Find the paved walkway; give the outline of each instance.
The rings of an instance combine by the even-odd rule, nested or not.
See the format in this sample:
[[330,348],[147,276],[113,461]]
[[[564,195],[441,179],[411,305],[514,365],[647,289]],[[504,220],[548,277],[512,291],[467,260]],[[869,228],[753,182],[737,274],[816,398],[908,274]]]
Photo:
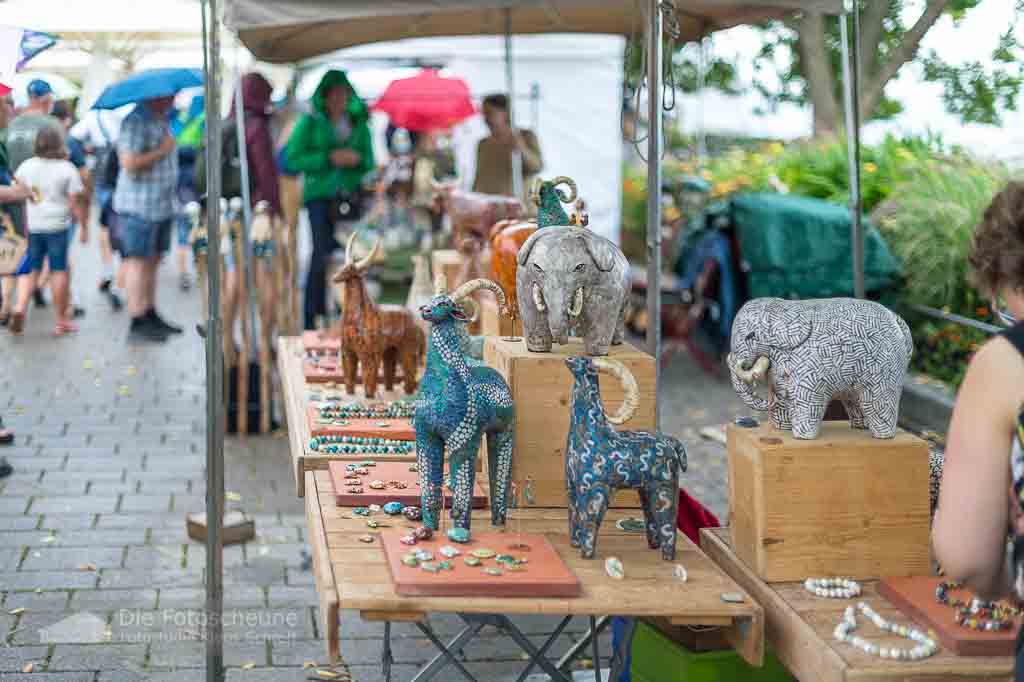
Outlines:
[[[164,680],[187,682],[204,679],[204,644],[196,638],[203,603],[204,546],[187,540],[183,515],[204,509],[204,359],[202,343],[193,330],[162,346],[126,346],[127,314],[112,313],[94,289],[96,260],[93,246],[78,256],[75,287],[88,314],[77,337],[51,338],[52,312],[33,310],[24,336],[16,339],[0,329],[0,413],[18,435],[16,445],[3,450],[16,472],[0,483],[0,679],[5,681]],[[256,519],[257,540],[225,550],[226,658],[229,680],[286,682],[306,679],[305,662],[325,662],[311,572],[304,568],[305,530],[302,502],[295,498],[285,438],[228,439],[225,448],[228,507],[245,509]],[[709,381],[682,355],[666,371],[665,427],[690,444],[689,490],[724,518],[726,503],[724,449],[696,436],[696,427],[727,421],[738,407],[728,385]],[[379,680],[382,625],[362,622],[355,613],[344,613],[342,651],[359,682]],[[524,664],[517,647],[493,632],[464,649],[469,669],[485,680],[515,679]],[[395,680],[407,680],[435,652],[414,628],[397,625]],[[199,318],[199,293],[179,294],[171,267],[161,277],[161,308],[167,318],[192,326]],[[550,618],[521,618],[516,621],[538,640],[555,625]],[[553,653],[560,656],[585,627],[580,620],[558,642]],[[459,625],[451,616],[430,619],[438,633],[453,633]]]

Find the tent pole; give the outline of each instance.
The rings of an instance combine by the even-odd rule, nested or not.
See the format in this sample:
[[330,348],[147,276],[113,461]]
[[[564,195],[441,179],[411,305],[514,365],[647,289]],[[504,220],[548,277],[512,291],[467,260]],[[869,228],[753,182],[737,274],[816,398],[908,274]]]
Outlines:
[[662,102],[660,97],[663,66],[662,42],[663,34],[663,19],[659,0],[649,0],[648,5],[647,57],[648,109],[647,233],[648,251],[647,278],[647,301],[648,315],[646,337],[648,352],[655,358],[655,387],[656,391],[655,428],[660,426],[661,346],[661,213]]
[[[846,1],[844,12],[839,16],[842,53],[842,65],[845,123],[847,135],[851,216],[852,220],[851,236],[854,295],[858,298],[865,298],[864,263],[863,206],[860,182],[860,132],[859,91],[860,68],[859,31],[859,13],[856,2]],[[852,8],[854,26],[852,45],[849,34],[848,20]]]
[[[246,143],[244,105],[241,81],[241,70],[237,68],[236,58],[235,105],[235,118],[240,169],[243,212],[241,230],[243,264],[246,281],[247,297],[243,303],[249,310],[251,349],[257,344],[256,295],[253,267],[252,246],[250,239],[250,231],[252,223],[252,209],[250,184],[250,173]],[[249,362],[249,358],[245,358],[244,362]]]
[[[504,50],[506,81],[506,88],[508,95],[508,114],[510,124],[515,131],[515,117],[516,103],[512,42],[512,9],[508,7],[504,9],[505,21]],[[524,196],[523,185],[522,157],[521,150],[517,147],[513,149],[511,161],[512,165],[513,195],[521,200]]]
[[[217,265],[220,240],[220,213],[221,179],[220,174],[221,124],[219,99],[220,71],[220,37],[218,0],[202,0],[204,38],[208,35],[208,55],[204,53],[206,110],[214,115],[206,116],[208,161],[206,166],[208,195],[206,204],[207,236],[213,266],[208,267],[208,318],[205,331],[206,351],[207,417],[206,431],[207,449],[206,523],[207,527],[206,552],[206,682],[223,682],[223,577],[222,573],[223,547],[222,529],[224,505],[224,475],[223,448],[224,442],[222,324],[220,313],[220,269]],[[205,16],[209,7],[209,27]]]

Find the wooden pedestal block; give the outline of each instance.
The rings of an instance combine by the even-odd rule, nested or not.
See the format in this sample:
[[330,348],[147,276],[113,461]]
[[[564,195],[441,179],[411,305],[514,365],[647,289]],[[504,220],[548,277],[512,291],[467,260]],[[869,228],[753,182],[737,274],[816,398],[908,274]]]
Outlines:
[[[535,353],[528,351],[524,340],[508,341],[501,337],[486,337],[484,356],[485,364],[497,370],[506,380],[511,388],[516,410],[515,444],[512,465],[512,477],[520,486],[528,475],[533,479],[537,507],[567,507],[565,475],[565,448],[570,419],[569,411],[574,380],[565,363],[566,357],[585,354],[581,340],[574,339],[567,345],[554,345],[552,353]],[[655,366],[653,357],[625,343],[611,348],[609,357],[625,364],[634,375],[640,388],[640,401],[634,417],[620,428],[631,430],[653,430],[655,422]],[[622,387],[615,378],[602,374],[600,378],[602,396],[606,411],[613,414],[619,409],[623,398]],[[612,507],[639,507],[639,499],[635,491],[622,490],[613,494]]]
[[929,456],[926,442],[901,430],[890,440],[875,439],[866,431],[852,429],[848,422],[825,422],[817,440],[797,440],[790,433],[765,425],[750,429],[730,425],[727,432],[730,479],[730,522],[734,551],[760,578],[768,582],[801,581],[809,577],[843,576],[858,579],[929,574]]
[[481,304],[480,321],[480,333],[485,336],[516,337],[523,337],[522,323],[517,318],[514,322],[507,316],[501,314],[496,300],[488,298]]
[[431,271],[434,277],[439,273],[443,273],[446,279],[450,291],[455,287],[456,279],[463,262],[463,257],[458,251],[437,249],[432,252],[431,257]]

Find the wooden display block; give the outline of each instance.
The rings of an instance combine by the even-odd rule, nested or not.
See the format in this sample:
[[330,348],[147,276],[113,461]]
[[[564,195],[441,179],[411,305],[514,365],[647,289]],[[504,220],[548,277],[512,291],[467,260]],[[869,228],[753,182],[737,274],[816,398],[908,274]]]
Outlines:
[[[371,504],[383,505],[388,502],[397,501],[406,506],[419,506],[421,502],[421,492],[417,472],[410,470],[410,464],[403,462],[387,462],[377,461],[374,467],[367,467],[369,473],[356,479],[346,479],[348,462],[340,461],[330,461],[328,466],[338,506],[367,506]],[[472,508],[484,508],[487,504],[487,497],[482,488],[479,480],[475,480],[472,501]],[[389,481],[401,481],[408,486],[403,489],[388,488],[383,490],[375,490],[368,487],[368,483],[374,480]],[[346,483],[358,479],[364,492],[355,494],[347,492]],[[445,486],[444,493],[444,507],[450,509],[452,500],[452,491]]]
[[395,440],[416,441],[415,431],[411,419],[406,418],[396,419],[346,419],[347,425],[319,423],[319,410],[314,406],[307,406],[307,419],[312,436],[328,436],[333,435],[397,439]]
[[[241,511],[224,512],[221,536],[223,545],[237,544],[247,542],[255,538],[255,524],[253,519],[249,518]],[[207,517],[205,513],[194,513],[186,515],[186,529],[189,537],[198,542],[206,542],[208,532]]]
[[[527,350],[525,340],[509,341],[501,337],[486,337],[484,354],[485,364],[497,370],[509,382],[516,408],[515,443],[512,464],[512,479],[520,483],[529,475],[533,479],[537,507],[565,507],[567,503],[565,476],[565,448],[570,419],[569,411],[574,378],[565,364],[566,357],[585,354],[582,342],[575,338],[565,345],[554,345],[551,353],[535,353]],[[626,365],[636,378],[640,391],[640,402],[634,417],[620,428],[631,430],[653,430],[655,423],[655,363],[652,357],[625,342],[612,348],[609,357]],[[623,399],[622,387],[615,378],[602,374],[600,378],[602,396],[606,411],[613,413],[618,410]],[[634,490],[615,492],[612,501],[612,507],[639,507],[639,498]]]
[[[327,383],[344,384],[344,372],[337,353],[324,353],[313,356],[307,355],[302,363],[304,378],[307,383]],[[401,390],[401,382],[404,375],[401,367],[396,365],[394,378],[396,387]],[[384,379],[383,368],[378,373],[378,390],[384,390]],[[357,370],[356,383],[361,385],[363,381],[361,372]],[[417,371],[422,373],[422,367]]]
[[[961,656],[1012,656],[1015,652],[1015,644],[1020,628],[1019,619],[1012,629],[1001,631],[979,631],[967,629],[955,623],[953,610],[950,606],[936,602],[935,591],[944,578],[921,576],[886,578],[878,584],[878,592],[916,622],[935,632],[942,645]],[[951,593],[952,597],[969,602],[974,595],[969,590],[959,590]]]
[[767,424],[748,429],[732,425],[727,428],[730,480],[730,523],[734,551],[766,582],[802,581],[810,576],[842,576],[867,580],[884,576],[926,575],[929,571],[929,456],[926,442],[902,430],[891,440],[874,439],[867,431],[853,429],[848,422],[824,422],[817,440],[796,440],[789,431],[780,431]]
[[[488,597],[577,597],[581,591],[579,582],[544,535],[531,533],[518,534],[498,532],[474,532],[469,543],[457,545],[439,537],[410,546],[402,544],[399,539],[406,531],[389,530],[380,534],[396,594],[409,596]],[[455,545],[462,554],[451,559],[453,569],[432,573],[402,564],[400,557],[418,548],[433,552],[436,563],[445,559],[439,552],[440,547],[447,544]],[[501,568],[494,558],[485,559],[476,567],[467,566],[462,559],[477,548],[487,548],[499,554],[508,553],[518,558],[524,557],[529,560],[522,571],[509,571],[502,568],[502,576],[492,576],[483,571],[484,567]],[[529,545],[529,550],[509,549],[509,545],[514,539]]]
[[454,288],[458,274],[463,264],[463,257],[458,251],[449,249],[447,250],[437,249],[432,252],[431,257],[431,271],[435,278],[438,273],[443,273],[445,277],[449,291]]
[[516,337],[523,337],[522,323],[519,319],[513,320],[507,316],[501,314],[497,302],[494,298],[485,298],[481,306],[480,319],[480,333],[485,336]]
[[302,341],[304,350],[308,352],[330,352],[337,353],[341,347],[341,340],[339,336],[333,336],[328,332],[316,330],[305,330],[302,335]]

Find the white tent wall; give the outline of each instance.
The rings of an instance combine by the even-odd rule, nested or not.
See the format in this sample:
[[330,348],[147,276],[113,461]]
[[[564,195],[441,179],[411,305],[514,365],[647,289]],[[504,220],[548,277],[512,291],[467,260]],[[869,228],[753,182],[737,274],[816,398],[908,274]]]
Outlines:
[[[618,242],[621,219],[622,136],[621,129],[622,80],[624,39],[616,36],[565,34],[512,37],[516,90],[515,111],[517,126],[534,127],[530,93],[535,84],[539,92],[536,127],[545,164],[542,176],[567,175],[577,180],[590,214],[590,229]],[[445,65],[444,74],[465,79],[477,104],[486,94],[505,91],[504,43],[501,37],[422,38],[339,50],[323,60],[324,64],[352,70],[354,84],[360,81],[358,74],[365,69],[379,70],[383,60],[414,60]],[[488,133],[481,116],[474,116],[453,130],[457,168],[464,187],[469,187],[475,174],[476,144]],[[318,68],[299,84],[300,92],[314,87],[323,69]],[[386,124],[382,118],[374,117],[381,126]],[[396,67],[396,78],[403,76]]]

